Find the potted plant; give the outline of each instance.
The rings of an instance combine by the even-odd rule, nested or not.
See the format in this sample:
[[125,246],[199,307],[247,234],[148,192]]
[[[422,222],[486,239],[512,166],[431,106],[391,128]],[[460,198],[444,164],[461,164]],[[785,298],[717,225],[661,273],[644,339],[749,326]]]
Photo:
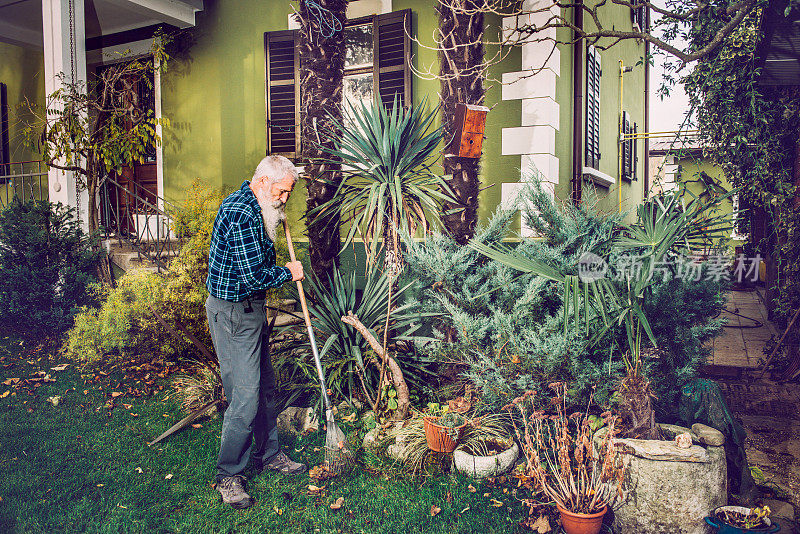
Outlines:
[[447,406],[442,406],[438,403],[429,403],[427,414],[423,416],[423,422],[427,444],[430,449],[436,452],[452,453],[455,449],[467,423],[466,419],[463,415],[450,411]]
[[566,387],[561,383],[555,383],[550,386],[557,393],[552,402],[557,413],[548,415],[544,411],[536,410],[533,404],[535,392],[529,391],[504,408],[510,410],[517,409],[521,418],[513,420],[516,435],[521,445],[526,461],[522,474],[524,478],[555,502],[561,516],[562,527],[567,534],[597,534],[602,526],[603,518],[609,507],[621,497],[625,470],[613,442],[615,422],[609,411],[603,414],[608,430],[600,444],[593,444],[593,421],[587,411],[566,415]]
[[771,511],[769,507],[765,506],[757,508],[750,508],[734,506],[723,506],[714,510],[712,516],[704,518],[709,525],[715,528],[717,533],[722,534],[765,533],[775,533],[779,531],[780,527],[777,523],[773,523],[768,517]]
[[459,444],[453,453],[453,459],[456,470],[475,478],[482,478],[499,475],[511,469],[519,455],[519,447],[509,432],[510,423],[507,417],[499,414],[490,414],[470,420],[466,426]]

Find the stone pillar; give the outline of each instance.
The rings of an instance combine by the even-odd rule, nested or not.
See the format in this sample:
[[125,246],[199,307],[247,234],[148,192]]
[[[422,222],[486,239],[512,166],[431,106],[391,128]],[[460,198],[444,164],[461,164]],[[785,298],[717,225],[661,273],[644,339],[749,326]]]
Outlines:
[[[64,82],[84,82],[84,88],[87,77],[86,65],[84,0],[42,0],[45,91],[46,95],[50,95],[61,86],[60,73],[64,73]],[[85,191],[76,186],[76,173],[51,168],[48,175],[49,198],[51,202],[57,202],[78,208],[82,225],[86,230],[88,198]]]

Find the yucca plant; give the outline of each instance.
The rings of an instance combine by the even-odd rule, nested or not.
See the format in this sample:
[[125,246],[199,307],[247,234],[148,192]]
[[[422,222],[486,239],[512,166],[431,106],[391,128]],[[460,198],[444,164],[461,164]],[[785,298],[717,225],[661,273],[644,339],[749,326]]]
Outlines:
[[[350,399],[360,391],[373,408],[377,408],[381,388],[380,375],[381,366],[364,337],[351,326],[343,322],[342,318],[352,312],[369,331],[377,337],[382,335],[386,325],[392,279],[377,268],[370,269],[361,292],[357,292],[356,273],[344,274],[335,267],[326,285],[315,279],[308,280],[314,300],[309,302],[312,324],[321,343],[320,356],[325,366],[329,388],[341,396]],[[409,305],[405,304],[391,309],[389,325],[391,334],[387,341],[390,346],[402,341],[414,342],[420,315],[406,315]],[[422,382],[431,374],[418,362],[404,362],[402,373],[412,381]],[[389,410],[399,409],[410,400],[399,395],[387,402]],[[402,296],[411,283],[394,290],[394,296]]]
[[643,307],[644,300],[656,281],[654,276],[658,266],[668,259],[680,259],[691,254],[698,244],[722,238],[731,227],[731,215],[713,215],[712,210],[736,191],[705,202],[695,197],[686,204],[680,194],[670,193],[647,200],[638,207],[636,224],[622,225],[607,242],[595,244],[594,248],[584,252],[604,253],[603,260],[633,255],[641,263],[620,282],[603,277],[597,279],[585,278],[564,272],[544,262],[524,256],[503,245],[490,246],[473,240],[469,246],[488,257],[524,273],[530,273],[563,284],[563,328],[581,328],[585,330],[589,348],[618,326],[624,328],[624,340],[619,343],[627,374],[618,387],[622,416],[629,426],[629,436],[657,438],[650,384],[642,374],[642,345],[644,336],[656,348],[657,342]]
[[[340,183],[332,199],[310,213],[317,225],[336,220],[350,225],[342,247],[350,246],[357,234],[362,237],[370,264],[376,259],[380,238],[385,240],[387,257],[391,266],[400,261],[400,230],[413,236],[418,227],[426,232],[430,226],[439,224],[442,203],[450,198],[447,186],[443,179],[432,172],[430,167],[442,137],[441,128],[433,126],[439,108],[428,111],[425,100],[419,107],[403,108],[396,98],[391,110],[387,111],[382,105],[374,103],[368,106],[363,103],[349,106],[345,114],[345,125],[333,118],[334,129],[327,135],[336,136],[334,149],[321,147],[332,160],[340,163],[346,178]],[[338,217],[326,217],[327,213]]]

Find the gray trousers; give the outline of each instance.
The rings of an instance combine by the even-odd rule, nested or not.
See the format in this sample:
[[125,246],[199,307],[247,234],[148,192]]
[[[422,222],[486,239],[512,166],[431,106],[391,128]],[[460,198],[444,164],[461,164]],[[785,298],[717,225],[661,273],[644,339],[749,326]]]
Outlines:
[[254,299],[237,303],[219,299],[209,295],[206,302],[206,311],[213,344],[219,361],[221,377],[228,406],[224,414],[217,468],[217,482],[226,476],[241,475],[251,458],[258,462],[266,462],[279,452],[275,398],[277,391],[274,372],[269,356],[264,300]]

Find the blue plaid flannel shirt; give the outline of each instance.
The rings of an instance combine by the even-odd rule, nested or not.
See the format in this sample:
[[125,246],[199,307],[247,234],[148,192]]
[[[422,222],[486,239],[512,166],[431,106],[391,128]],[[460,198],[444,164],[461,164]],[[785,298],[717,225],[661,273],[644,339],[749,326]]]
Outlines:
[[211,240],[209,256],[209,267],[206,286],[211,295],[220,299],[237,302],[243,301],[255,292],[279,286],[292,278],[290,270],[285,267],[275,265],[276,255],[274,245],[266,234],[258,201],[249,186],[250,181],[245,181],[239,189],[227,197],[222,203],[215,219]]

